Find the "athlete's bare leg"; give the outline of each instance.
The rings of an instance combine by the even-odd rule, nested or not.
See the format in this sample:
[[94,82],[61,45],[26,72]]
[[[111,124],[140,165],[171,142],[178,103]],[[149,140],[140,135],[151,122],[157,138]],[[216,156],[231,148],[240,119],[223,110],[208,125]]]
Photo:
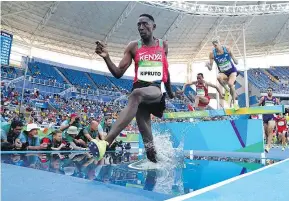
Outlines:
[[199,103],[208,104],[209,102],[208,98],[207,97],[199,96],[195,96],[195,103],[194,107],[199,109],[200,110],[201,108],[205,109],[203,108],[205,107],[199,107]]
[[217,79],[220,84],[226,91],[230,91],[230,90],[227,85],[228,79],[228,77],[223,73],[219,73]]
[[267,136],[268,134],[267,141],[267,149],[268,151],[271,147],[271,145],[273,137],[273,131],[275,127],[275,122],[274,120],[270,120],[267,125]]
[[236,80],[237,74],[237,72],[233,72],[235,73],[231,73],[229,77],[228,84],[228,85],[230,89],[230,93],[232,98],[233,104],[235,104],[236,96],[235,86],[234,84]]
[[106,140],[110,145],[113,141],[119,134],[132,120],[136,115],[138,110],[138,107],[140,103],[149,103],[160,102],[160,101],[162,97],[162,93],[160,89],[158,87],[154,86],[148,86],[150,87],[146,87],[135,89],[133,91],[129,97],[128,104],[121,112],[117,120],[113,125],[105,140]]
[[268,131],[267,127],[268,129],[268,124],[267,123],[263,123],[264,129],[264,131],[266,143],[268,143],[268,132],[266,131]]
[[279,133],[279,136],[281,136],[282,146],[283,147],[282,150],[284,150],[286,146],[286,131],[282,131],[284,132]]
[[141,133],[146,151],[147,157],[150,161],[155,162],[156,162],[156,154],[153,138],[151,127],[151,122],[150,113],[146,110],[142,108],[139,108],[136,115],[136,119],[139,130],[140,134]]

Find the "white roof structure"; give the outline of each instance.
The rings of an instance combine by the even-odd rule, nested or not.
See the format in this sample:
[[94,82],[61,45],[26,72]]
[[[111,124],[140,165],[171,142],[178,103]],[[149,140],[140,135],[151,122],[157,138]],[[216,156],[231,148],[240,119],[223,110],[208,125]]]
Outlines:
[[210,42],[213,36],[219,36],[222,43],[231,47],[238,58],[243,55],[243,42],[242,31],[243,25],[246,33],[246,51],[248,56],[285,53],[289,53],[289,2],[259,2],[255,1],[249,2],[231,2],[227,1],[219,2],[210,1],[204,2],[166,2],[162,1],[156,2],[127,2],[123,1],[115,2],[80,2],[1,2],[1,21],[2,29],[12,33],[14,37],[14,42],[23,45],[36,47],[88,59],[100,59],[94,52],[96,40],[103,40],[107,42],[110,55],[117,60],[122,57],[125,46],[131,41],[139,38],[136,23],[139,15],[145,13],[151,14],[155,19],[157,26],[154,36],[168,40],[169,47],[169,63],[185,63],[207,59],[212,46]]

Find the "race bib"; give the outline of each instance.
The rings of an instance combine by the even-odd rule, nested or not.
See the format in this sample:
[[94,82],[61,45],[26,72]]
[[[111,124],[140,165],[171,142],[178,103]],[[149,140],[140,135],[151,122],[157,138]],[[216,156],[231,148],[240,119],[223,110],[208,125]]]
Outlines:
[[138,73],[137,75],[138,79],[143,81],[150,82],[158,81],[162,80],[163,76],[163,66],[162,62],[152,61],[140,61],[139,64]]
[[284,126],[285,125],[284,121],[279,121],[278,124],[278,126]]
[[271,102],[267,102],[266,101],[265,106],[274,106],[275,104]]
[[205,92],[204,89],[200,88],[201,89],[196,89],[196,92],[198,96],[205,96]]
[[230,61],[227,61],[218,65],[220,70],[220,71],[224,72],[222,71],[227,71],[232,68]]

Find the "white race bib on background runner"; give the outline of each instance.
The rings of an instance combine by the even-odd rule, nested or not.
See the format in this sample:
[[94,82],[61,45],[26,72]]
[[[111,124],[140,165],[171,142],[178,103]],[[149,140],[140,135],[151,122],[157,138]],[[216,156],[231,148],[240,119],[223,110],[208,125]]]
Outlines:
[[284,126],[285,125],[284,121],[279,121],[278,124],[278,126]]
[[198,89],[197,87],[196,92],[198,96],[205,96],[205,92],[204,89]]
[[162,62],[154,61],[139,61],[138,73],[137,76],[139,80],[150,82],[157,81],[161,81],[163,77],[163,66]]

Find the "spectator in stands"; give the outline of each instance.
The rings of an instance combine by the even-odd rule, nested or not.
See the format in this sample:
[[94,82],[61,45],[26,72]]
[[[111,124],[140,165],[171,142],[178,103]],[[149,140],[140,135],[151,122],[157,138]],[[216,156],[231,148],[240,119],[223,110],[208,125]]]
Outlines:
[[18,119],[20,121],[24,123],[25,125],[26,121],[23,113],[20,113]]
[[62,139],[62,132],[59,130],[54,130],[49,136],[42,139],[41,142],[42,143],[47,143],[48,147],[52,149],[50,150],[70,150],[73,148],[69,145],[71,144],[66,142]]
[[20,134],[23,127],[23,123],[21,121],[17,120],[13,120],[11,124],[2,122],[1,129],[1,150],[9,150],[18,149],[22,149],[22,144],[18,138]]
[[78,139],[82,139],[86,144],[84,145],[87,146],[87,143],[91,141],[93,139],[98,139],[103,140],[105,136],[101,129],[102,128],[100,124],[96,121],[92,121],[88,126],[80,130],[79,135],[77,137]]
[[70,144],[74,151],[75,150],[87,150],[83,147],[86,143],[81,139],[76,139],[76,137],[79,133],[79,132],[76,126],[70,126],[67,130],[67,134],[65,139],[69,144],[70,142]]
[[74,114],[71,114],[70,119],[68,119],[63,122],[62,123],[60,129],[63,133],[64,132],[71,126],[74,126],[78,128],[80,128],[81,127],[80,122],[80,120],[77,114],[76,113],[72,113]]
[[39,128],[37,125],[38,124],[31,123],[33,124],[28,124],[26,129],[19,135],[19,138],[21,143],[26,145],[26,149],[29,150],[40,150],[47,149],[47,143],[44,143],[40,144],[40,141],[38,136],[38,132]]
[[109,115],[109,117],[107,117],[103,120],[99,126],[99,132],[103,134],[102,135],[106,136],[107,132],[108,134],[111,129],[112,123],[112,119]]

